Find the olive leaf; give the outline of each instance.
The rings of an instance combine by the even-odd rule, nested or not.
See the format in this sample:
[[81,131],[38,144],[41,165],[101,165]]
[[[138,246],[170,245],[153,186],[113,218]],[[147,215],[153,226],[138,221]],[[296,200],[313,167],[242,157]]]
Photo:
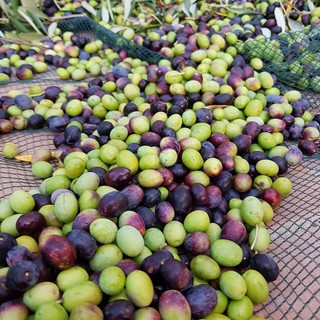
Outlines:
[[19,1],[17,0],[13,0],[9,3],[11,4],[11,9],[16,13],[17,13],[19,6]]
[[283,10],[279,7],[276,7],[274,12],[276,21],[277,22],[277,26],[281,27],[283,33],[286,29],[286,23],[284,14]]
[[48,38],[49,37],[39,34],[35,33],[27,32],[20,34],[15,34],[11,32],[6,32],[5,34],[5,38],[10,41],[16,42],[17,43],[28,44],[33,43],[34,45],[38,44],[39,45],[41,41]]
[[107,22],[108,24],[110,17],[110,16],[108,11],[103,5],[101,8],[101,17],[102,21]]
[[114,17],[111,4],[110,1],[111,0],[106,0],[108,8],[109,13],[112,20],[113,22],[115,20]]
[[96,16],[96,14],[97,14],[95,9],[87,2],[86,1],[82,1],[81,4],[82,7],[94,16]]
[[39,9],[33,0],[21,0],[21,6],[26,10],[32,13],[40,18],[45,19],[49,19],[49,17],[43,12]]
[[295,20],[288,18],[288,26],[290,30],[295,31],[302,31],[303,29],[302,24],[299,22]]
[[31,18],[24,10],[24,9],[20,7],[18,10],[18,13],[32,26],[34,30],[40,34],[41,34],[40,30],[37,27]]
[[312,0],[307,0],[307,4],[310,11],[311,11],[315,9],[315,6]]
[[124,15],[123,20],[126,21],[129,17],[131,10],[131,5],[132,7],[131,0],[123,0],[124,10]]
[[261,31],[263,35],[267,38],[270,38],[271,37],[271,33],[270,29],[266,28],[261,28]]
[[39,17],[32,12],[28,10],[27,11],[27,12],[30,17],[38,28],[41,29],[43,34],[47,34],[47,31],[43,23]]
[[8,17],[9,13],[9,8],[7,4],[6,4],[4,0],[0,0],[0,8],[7,17]]
[[58,25],[57,22],[53,22],[49,25],[47,33],[50,38],[54,36],[54,33]]
[[188,0],[184,0],[181,6],[181,8],[185,15],[189,17],[191,16],[190,12],[188,8],[190,8],[190,1]]

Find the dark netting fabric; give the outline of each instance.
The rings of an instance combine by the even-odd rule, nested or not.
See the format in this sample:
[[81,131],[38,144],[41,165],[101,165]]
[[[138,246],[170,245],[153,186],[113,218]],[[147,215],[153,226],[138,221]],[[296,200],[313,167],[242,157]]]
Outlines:
[[59,28],[63,31],[70,31],[76,34],[84,34],[88,35],[91,39],[98,39],[111,46],[111,47],[126,51],[130,57],[134,58],[138,58],[151,64],[157,64],[161,59],[166,59],[168,58],[157,52],[152,51],[142,46],[140,46],[116,33],[112,32],[93,20],[88,17],[79,17],[71,19],[67,19],[59,23]]
[[278,81],[301,90],[305,90],[320,93],[320,26],[314,26],[303,32],[288,32],[279,34],[276,39],[269,39],[265,38],[259,39],[250,39],[240,44],[238,48],[240,53],[249,59],[257,57],[261,59],[264,63],[264,70],[276,74]]

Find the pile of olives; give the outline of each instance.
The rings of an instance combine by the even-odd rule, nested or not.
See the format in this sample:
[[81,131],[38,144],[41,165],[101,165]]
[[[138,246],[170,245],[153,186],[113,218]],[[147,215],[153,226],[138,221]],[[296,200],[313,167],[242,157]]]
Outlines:
[[[285,175],[291,167],[299,166],[304,156],[318,153],[320,115],[310,113],[310,102],[297,90],[280,93],[275,76],[263,70],[263,61],[257,57],[247,61],[238,53],[235,44],[238,40],[237,33],[228,27],[229,18],[204,21],[200,19],[177,27],[166,24],[150,33],[143,41],[154,51],[156,47],[172,60],[163,59],[157,66],[129,56],[124,52],[111,49],[100,41],[67,32],[47,42],[50,48],[30,55],[36,49],[3,43],[0,62],[2,74],[7,74],[13,67],[29,69],[37,62],[52,63],[61,79],[71,78],[78,81],[47,86],[31,85],[29,91],[11,90],[0,98],[0,134],[28,128],[38,129],[46,126],[56,133],[53,143],[55,150],[40,148],[34,152],[30,165],[34,176],[43,180],[37,190],[17,190],[0,201],[0,313],[6,319],[137,319],[208,319],[264,319],[254,315],[254,306],[265,302],[269,296],[269,283],[277,279],[280,269],[268,250],[271,239],[268,228],[280,203],[292,192],[292,183]],[[2,146],[2,155],[14,162],[19,150],[13,141]],[[85,81],[88,72],[95,78]],[[295,147],[287,141],[296,141]]]

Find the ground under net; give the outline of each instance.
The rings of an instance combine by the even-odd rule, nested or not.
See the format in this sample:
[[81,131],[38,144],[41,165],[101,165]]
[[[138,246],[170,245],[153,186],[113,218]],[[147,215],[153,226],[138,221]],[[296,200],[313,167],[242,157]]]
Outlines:
[[[277,280],[270,284],[270,294],[268,300],[263,304],[255,307],[256,314],[271,320],[315,320],[320,319],[320,286],[319,273],[320,251],[320,229],[319,216],[320,194],[320,153],[310,157],[304,157],[303,162],[297,167],[291,167],[287,175],[293,183],[293,192],[284,200],[279,208],[275,210],[275,215],[272,222],[268,226],[271,236],[271,244],[267,252],[278,262],[281,272]],[[34,178],[31,171],[31,164],[7,159],[0,155],[0,199],[6,197],[14,191],[20,189],[29,190],[38,188],[42,180]],[[20,154],[32,154],[38,147],[45,147],[54,150],[53,141],[54,133],[46,129],[40,130],[29,130],[17,131],[0,136],[0,150],[5,142],[13,141],[19,146]],[[31,83],[14,82],[9,85],[0,87],[0,97],[12,89],[18,89],[27,92]],[[311,112],[316,113],[320,112],[320,97],[314,94],[306,93],[305,97],[311,101]],[[52,85],[52,80],[41,81],[41,86]]]

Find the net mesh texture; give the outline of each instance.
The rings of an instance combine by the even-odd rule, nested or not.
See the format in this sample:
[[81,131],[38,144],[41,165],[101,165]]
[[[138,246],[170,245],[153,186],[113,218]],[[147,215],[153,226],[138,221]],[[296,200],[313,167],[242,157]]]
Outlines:
[[77,17],[79,18],[68,19],[63,21],[59,23],[59,28],[63,31],[70,31],[76,34],[85,34],[92,39],[99,40],[103,41],[103,43],[118,48],[118,49],[127,51],[128,55],[133,58],[138,58],[151,64],[156,64],[162,59],[167,58],[157,52],[152,51],[142,46],[137,45],[132,41],[130,41],[118,34],[107,29],[88,17]]
[[292,87],[302,90],[306,90],[319,93],[320,91],[320,30],[319,26],[313,26],[305,31],[297,32],[288,32],[279,34],[276,39],[269,39],[264,37],[260,39],[250,39],[239,45],[238,48],[239,52],[249,59],[255,58],[259,58],[263,61],[265,70],[276,75],[278,80]]
[[[271,236],[271,243],[267,251],[279,265],[281,272],[277,280],[269,284],[270,292],[268,300],[264,304],[255,306],[256,315],[272,320],[286,319],[295,320],[303,320],[320,319],[320,284],[319,275],[320,253],[320,243],[319,239],[320,233],[319,213],[320,197],[320,157],[319,153],[310,157],[304,157],[303,162],[297,167],[291,167],[286,175],[293,182],[293,191],[287,198],[283,200],[281,206],[275,210],[275,215],[272,222],[267,226]],[[21,162],[16,160],[5,159],[0,153],[0,198],[4,198],[16,190],[20,189],[29,190],[38,188],[42,180],[33,176],[30,163]],[[5,142],[13,141],[19,147],[20,155],[33,153],[37,148],[44,147],[54,150],[53,141],[55,133],[47,129],[35,130],[16,131],[0,136],[0,150]],[[10,89],[18,89],[27,93],[32,82],[14,81],[9,84],[0,87],[0,96],[5,95]],[[320,94],[305,91],[305,96],[311,103],[311,112],[315,114],[320,112]],[[47,72],[48,76],[41,75],[41,79],[36,80],[44,87],[53,85],[65,84],[65,81],[59,81]],[[110,42],[118,39],[113,35],[94,29],[98,38],[104,41],[107,36]],[[279,59],[279,65],[284,62]],[[143,53],[148,52],[145,47]],[[295,86],[291,80],[290,84]],[[280,72],[290,72],[287,70]]]

